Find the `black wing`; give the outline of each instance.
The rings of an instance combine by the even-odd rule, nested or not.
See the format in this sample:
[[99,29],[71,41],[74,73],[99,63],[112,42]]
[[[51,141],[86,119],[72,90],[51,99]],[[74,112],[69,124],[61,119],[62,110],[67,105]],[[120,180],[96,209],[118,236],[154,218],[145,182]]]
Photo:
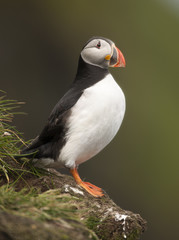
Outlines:
[[78,90],[74,88],[71,88],[62,98],[56,105],[52,111],[50,115],[47,123],[43,129],[41,133],[27,148],[22,151],[22,155],[23,154],[35,153],[31,155],[28,156],[32,156],[36,158],[51,158],[55,160],[56,160],[59,154],[60,150],[65,143],[65,139],[64,136],[68,129],[65,123],[67,118],[68,118],[71,113],[71,109],[78,100],[82,94],[83,92],[82,90]]

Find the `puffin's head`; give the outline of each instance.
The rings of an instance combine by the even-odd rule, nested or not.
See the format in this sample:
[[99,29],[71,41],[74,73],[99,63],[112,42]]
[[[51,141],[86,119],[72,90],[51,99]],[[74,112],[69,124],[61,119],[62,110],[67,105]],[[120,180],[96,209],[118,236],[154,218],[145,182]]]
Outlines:
[[81,52],[81,56],[83,60],[84,61],[89,64],[97,66],[102,68],[115,67],[125,67],[125,59],[122,53],[115,45],[111,40],[101,37],[94,37],[90,39],[83,48]]

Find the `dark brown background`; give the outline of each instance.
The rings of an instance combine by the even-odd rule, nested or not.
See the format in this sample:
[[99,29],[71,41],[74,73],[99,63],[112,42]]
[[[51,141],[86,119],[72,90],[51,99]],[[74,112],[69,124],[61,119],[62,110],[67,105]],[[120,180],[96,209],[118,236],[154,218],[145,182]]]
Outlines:
[[178,220],[177,209],[179,200],[178,187],[178,169],[179,165],[178,156],[179,110],[178,105],[179,99],[178,95],[179,83],[179,2],[172,0],[157,0],[145,1],[141,0],[91,1],[33,1],[28,0],[24,1],[0,1],[0,89],[6,91],[9,98],[27,102],[20,110],[29,114],[16,117],[14,123],[20,131],[24,133],[24,139],[32,139],[39,133],[45,123],[52,108],[68,88],[75,75],[80,51],[86,41],[92,36],[97,35],[107,37],[114,41],[124,54],[128,66],[124,69],[111,69],[112,74],[125,92],[127,103],[127,110],[123,124],[117,136],[109,146],[97,156],[80,167],[81,176],[104,188],[117,204],[124,208],[140,213],[148,222],[148,231],[144,234],[143,239],[148,240],[155,239],[159,240],[177,239],[178,227]]

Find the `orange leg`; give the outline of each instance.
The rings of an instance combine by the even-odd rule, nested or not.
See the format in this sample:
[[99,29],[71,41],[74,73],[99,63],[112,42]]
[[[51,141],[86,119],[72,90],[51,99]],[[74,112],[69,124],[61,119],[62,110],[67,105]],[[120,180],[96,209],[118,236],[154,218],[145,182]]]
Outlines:
[[88,182],[83,182],[90,187],[90,188],[95,189],[99,191],[102,191],[102,189]]
[[70,171],[76,182],[78,184],[82,187],[89,193],[95,197],[100,197],[104,195],[102,192],[102,189],[92,184],[87,182],[83,182],[80,177],[78,173],[76,168],[72,169],[70,169]]

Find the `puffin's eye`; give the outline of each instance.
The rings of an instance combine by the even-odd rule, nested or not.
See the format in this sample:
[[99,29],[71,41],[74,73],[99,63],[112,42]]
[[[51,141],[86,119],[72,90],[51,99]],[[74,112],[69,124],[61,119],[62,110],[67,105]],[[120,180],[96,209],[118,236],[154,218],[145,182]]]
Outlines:
[[101,46],[100,40],[96,46],[98,48],[102,47]]

